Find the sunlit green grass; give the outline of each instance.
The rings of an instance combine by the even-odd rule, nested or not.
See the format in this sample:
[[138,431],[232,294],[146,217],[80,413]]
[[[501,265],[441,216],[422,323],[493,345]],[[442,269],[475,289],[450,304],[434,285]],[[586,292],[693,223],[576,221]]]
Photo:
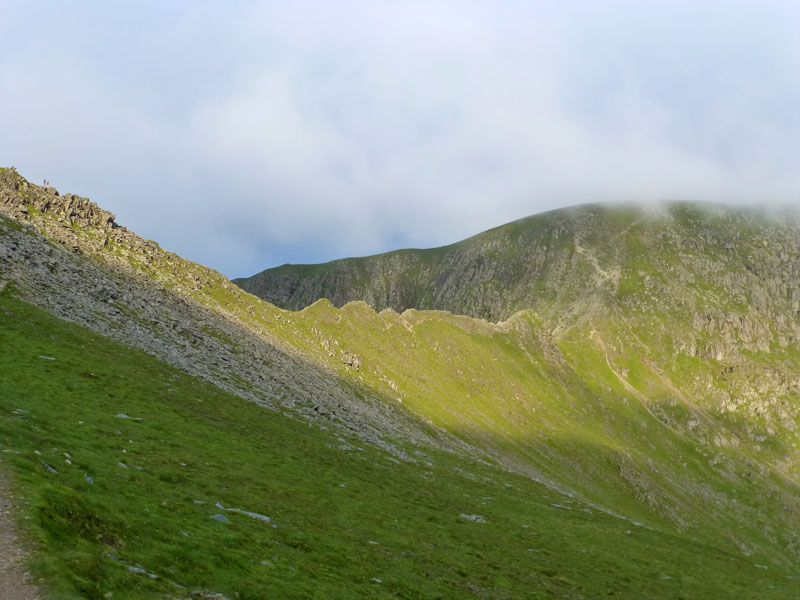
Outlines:
[[[397,462],[384,452],[250,404],[165,365],[143,353],[128,349],[16,300],[9,289],[0,296],[0,441],[4,468],[12,475],[16,491],[26,498],[20,520],[35,549],[31,566],[53,598],[150,598],[181,598],[200,588],[243,599],[268,598],[789,598],[796,585],[777,568],[760,569],[751,560],[675,535],[648,529],[566,499],[527,479],[426,448],[416,464]],[[270,516],[270,523],[214,506],[218,504]],[[464,519],[460,514],[483,516],[485,524]],[[129,570],[129,565],[156,574],[156,578]],[[221,513],[230,523],[211,519]],[[116,417],[121,413],[142,421]]]

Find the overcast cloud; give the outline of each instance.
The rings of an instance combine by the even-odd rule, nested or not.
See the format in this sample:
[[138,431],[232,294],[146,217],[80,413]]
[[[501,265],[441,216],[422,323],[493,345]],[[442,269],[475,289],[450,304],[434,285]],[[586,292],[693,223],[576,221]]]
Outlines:
[[120,223],[178,253],[235,277],[287,262],[316,262],[410,246],[442,245],[525,215],[582,202],[676,198],[753,203],[800,203],[800,7],[794,2],[622,2],[423,1],[163,2],[0,1],[0,165],[12,166],[37,184],[46,177],[63,192],[81,193],[116,213]]

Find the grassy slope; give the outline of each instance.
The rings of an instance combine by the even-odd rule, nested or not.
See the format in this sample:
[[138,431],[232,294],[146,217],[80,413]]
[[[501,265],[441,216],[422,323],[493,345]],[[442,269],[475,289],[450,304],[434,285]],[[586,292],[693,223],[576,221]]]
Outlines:
[[[792,230],[752,211],[702,210],[679,203],[662,215],[590,206],[596,220],[591,227],[580,229],[581,245],[594,256],[578,255],[549,282],[555,296],[544,294],[535,311],[522,312],[505,328],[434,312],[378,315],[358,302],[338,310],[323,300],[291,317],[291,324],[276,331],[266,319],[262,325],[322,363],[335,343],[331,367],[403,403],[405,407],[479,445],[492,447],[506,462],[628,516],[650,522],[668,521],[680,531],[790,565],[800,554],[798,535],[800,465],[796,376],[800,366],[794,344],[797,320],[789,300],[797,297],[797,276],[786,262],[794,243]],[[341,348],[361,352],[365,361],[358,374],[336,363]],[[510,224],[477,237],[525,235],[535,218]],[[591,282],[595,266],[616,277],[595,286]],[[243,294],[229,306],[253,302]],[[549,335],[558,319],[558,334]]]
[[[654,528],[730,552],[750,563],[790,566],[798,555],[798,470],[796,393],[773,385],[775,380],[791,381],[800,370],[800,355],[779,338],[787,331],[771,332],[767,349],[743,329],[739,353],[720,362],[704,351],[694,356],[683,351],[685,341],[697,337],[698,348],[722,344],[720,330],[696,331],[691,313],[744,317],[763,329],[771,325],[771,310],[751,309],[752,282],[733,272],[744,256],[761,253],[751,236],[738,240],[734,254],[715,245],[688,246],[682,240],[630,222],[630,216],[609,210],[602,217],[621,232],[610,246],[590,237],[581,240],[603,268],[619,266],[619,286],[590,287],[572,306],[556,300],[591,280],[592,263],[576,255],[567,266],[585,278],[561,281],[564,288],[551,297],[544,293],[541,311],[521,313],[502,326],[440,312],[376,313],[360,303],[337,309],[323,301],[297,314],[279,309],[238,290],[217,273],[156,248],[144,264],[139,255],[112,242],[97,256],[102,260],[119,257],[151,276],[281,343],[300,350],[305,357],[411,411],[494,453],[497,459]],[[699,219],[682,208],[674,218],[687,220],[689,234],[697,237],[743,231],[742,224]],[[777,404],[722,411],[722,402],[743,397],[748,389]],[[360,354],[362,365],[357,371],[342,361],[350,353]],[[795,410],[778,422],[771,413],[786,406]],[[721,265],[722,272],[709,278],[702,268]],[[602,554],[610,549],[602,539],[591,541]],[[575,250],[565,236],[561,250]],[[735,275],[728,285],[726,268]]]
[[[629,227],[628,216],[610,212],[605,216],[627,222],[618,244],[604,249],[627,256],[616,289],[598,288],[570,308],[560,334],[550,335],[555,304],[546,307],[547,318],[528,310],[501,327],[444,312],[376,313],[361,302],[337,309],[324,300],[298,313],[281,310],[214,278],[193,295],[196,299],[303,353],[308,358],[402,406],[424,419],[490,451],[500,461],[630,518],[652,524],[667,524],[675,530],[753,556],[762,562],[790,564],[800,555],[798,486],[797,401],[793,394],[779,398],[794,414],[776,426],[768,408],[749,413],[722,411],[720,398],[739,396],[742,385],[771,392],[765,373],[790,381],[800,369],[800,357],[787,346],[775,346],[772,353],[749,353],[722,362],[707,356],[690,356],[681,352],[679,342],[701,334],[698,343],[718,344],[719,332],[694,332],[689,310],[724,309],[754,321],[769,322],[769,314],[755,313],[744,304],[720,305],[734,295],[698,272],[692,285],[679,280],[669,269],[691,264],[671,240],[642,227]],[[175,287],[192,265],[188,269],[154,267],[153,274]],[[342,362],[343,357],[355,351],[364,361],[358,372]],[[761,442],[761,432],[775,425],[775,433]],[[620,258],[597,253],[601,264]],[[736,376],[719,375],[735,363]],[[703,260],[714,248],[694,252]],[[588,239],[586,246],[602,248],[600,242]],[[757,252],[743,244],[740,253]],[[736,255],[724,259],[738,265]],[[662,287],[648,287],[655,279]]]
[[[600,340],[630,338],[630,328],[615,329],[608,321],[598,322],[591,338],[591,327],[575,329],[556,345],[540,330],[533,315],[520,315],[508,332],[466,332],[440,314],[418,313],[415,325],[388,311],[379,316],[363,305],[351,305],[340,311],[325,303],[317,303],[296,326],[313,323],[309,341],[322,334],[346,347],[369,350],[357,377],[367,385],[402,400],[404,407],[480,446],[494,450],[499,459],[633,519],[653,523],[669,522],[677,529],[729,547],[760,553],[762,560],[793,561],[784,548],[793,541],[797,504],[795,482],[786,478],[778,466],[789,455],[796,455],[790,431],[755,449],[744,440],[736,449],[717,448],[709,441],[718,433],[733,435],[748,423],[734,417],[724,418],[696,406],[685,396],[676,396],[673,381],[686,382],[687,396],[695,391],[690,383],[701,375],[711,376],[719,366],[708,360],[682,361],[688,373],[665,373],[646,360],[639,347],[619,343],[611,364],[629,372],[625,386],[607,364]],[[689,428],[695,419],[701,422],[703,433]],[[790,360],[783,368],[794,372],[798,364]],[[761,466],[753,486],[753,462]]]
[[[232,598],[468,597],[787,598],[795,586],[780,568],[761,569],[748,559],[656,529],[646,529],[567,500],[526,478],[426,449],[433,465],[397,463],[376,449],[340,451],[336,434],[299,423],[236,398],[158,362],[16,300],[7,289],[0,296],[0,436],[3,460],[26,499],[24,528],[38,546],[34,566],[55,598],[100,598],[110,590],[116,599],[186,596],[169,581],[223,593]],[[225,512],[231,523],[212,521],[216,502],[271,516],[270,525],[239,513]],[[131,571],[107,554],[158,574],[157,580]],[[458,518],[460,513],[484,515],[486,524]],[[141,422],[115,418],[119,412],[145,419]],[[571,511],[549,504],[571,505]]]

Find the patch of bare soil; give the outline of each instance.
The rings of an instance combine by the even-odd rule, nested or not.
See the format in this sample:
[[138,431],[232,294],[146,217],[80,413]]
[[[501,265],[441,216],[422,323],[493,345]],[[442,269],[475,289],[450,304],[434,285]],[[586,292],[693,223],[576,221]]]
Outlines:
[[15,502],[8,485],[8,479],[0,470],[0,600],[38,600],[39,596],[38,590],[28,582],[29,577],[23,565],[25,554],[18,538],[16,525],[13,521]]

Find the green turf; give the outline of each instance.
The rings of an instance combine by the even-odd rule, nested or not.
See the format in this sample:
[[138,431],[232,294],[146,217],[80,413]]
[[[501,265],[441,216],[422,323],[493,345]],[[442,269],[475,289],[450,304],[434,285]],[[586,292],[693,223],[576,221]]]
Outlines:
[[[200,588],[242,599],[269,598],[789,598],[797,586],[780,568],[759,569],[750,559],[672,533],[641,527],[565,498],[523,477],[427,448],[416,464],[395,462],[389,454],[255,406],[167,366],[149,356],[52,317],[20,301],[7,289],[0,297],[0,437],[3,465],[25,499],[20,520],[35,549],[31,566],[53,598],[152,598],[178,598]],[[270,523],[215,507],[216,503],[270,516]],[[128,570],[127,564],[158,575],[155,579]],[[485,524],[459,518],[460,514],[484,516]],[[224,513],[230,524],[211,519]],[[116,418],[118,412],[144,421]]]

